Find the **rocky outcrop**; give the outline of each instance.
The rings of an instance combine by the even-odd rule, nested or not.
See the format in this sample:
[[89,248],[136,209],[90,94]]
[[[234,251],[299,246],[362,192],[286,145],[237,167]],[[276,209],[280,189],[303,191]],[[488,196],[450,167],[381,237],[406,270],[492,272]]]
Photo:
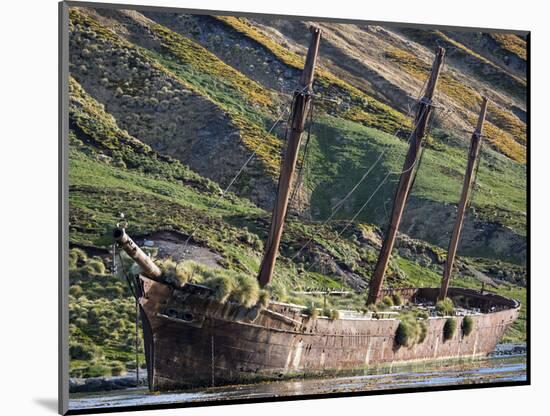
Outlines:
[[69,393],[82,393],[117,390],[126,389],[139,386],[147,386],[147,371],[144,369],[139,372],[139,384],[135,371],[129,372],[125,375],[109,377],[74,378],[69,378]]

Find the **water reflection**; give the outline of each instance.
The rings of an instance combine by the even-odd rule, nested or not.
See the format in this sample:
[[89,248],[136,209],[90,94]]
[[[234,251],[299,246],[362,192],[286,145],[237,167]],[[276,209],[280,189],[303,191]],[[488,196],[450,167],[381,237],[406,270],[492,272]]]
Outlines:
[[178,403],[272,397],[277,396],[293,396],[307,394],[324,394],[401,388],[488,383],[493,382],[524,381],[526,377],[526,361],[524,355],[508,357],[497,357],[465,362],[421,364],[405,366],[390,366],[389,368],[372,370],[364,374],[342,377],[292,380],[255,384],[217,387],[169,393],[153,394],[143,388],[137,388],[107,392],[71,394],[69,409],[82,409]]

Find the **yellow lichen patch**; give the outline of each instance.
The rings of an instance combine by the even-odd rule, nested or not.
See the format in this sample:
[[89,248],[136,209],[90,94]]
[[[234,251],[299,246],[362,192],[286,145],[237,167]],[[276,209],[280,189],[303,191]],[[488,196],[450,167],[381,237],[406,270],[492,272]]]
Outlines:
[[267,173],[274,177],[278,175],[279,173],[281,146],[281,142],[276,136],[269,134],[264,130],[237,114],[232,114],[232,121],[239,130],[241,134],[241,138],[245,146],[252,151],[256,152],[256,156],[262,161],[266,168]]
[[[509,134],[504,132],[496,127],[493,123],[486,121],[484,125],[484,135],[492,146],[496,148],[505,155],[521,163],[526,163],[526,148],[520,144]],[[475,116],[469,117],[470,123],[474,124],[477,121]]]
[[[467,108],[472,109],[479,107],[481,100],[480,94],[470,88],[465,86],[458,81],[450,74],[445,72],[440,75],[438,86],[438,90],[442,92],[459,104]],[[408,52],[391,46],[385,53],[385,57],[396,63],[403,70],[413,77],[419,80],[425,80],[428,75],[430,70],[430,66],[412,54]]]
[[378,114],[367,111],[360,107],[356,106],[352,106],[341,115],[345,119],[352,121],[380,130],[393,134],[402,133],[410,130],[412,124],[411,120],[407,119],[400,123],[395,122],[392,118],[388,118],[384,117],[384,114]]
[[[517,161],[525,162],[525,149],[519,142],[526,142],[526,126],[519,119],[495,105],[490,103],[488,109],[486,131],[489,141],[504,154]],[[462,107],[475,113],[479,109],[481,102],[481,94],[459,82],[449,73],[443,73],[440,77],[440,81],[437,89]],[[387,58],[397,63],[399,67],[413,77],[420,80],[425,79],[430,67],[410,53],[391,46],[385,53]],[[475,125],[477,116],[464,112],[460,113],[469,120],[470,124]]]
[[[393,133],[397,128],[401,127],[407,129],[410,125],[409,120],[401,113],[378,101],[352,85],[342,80],[326,70],[319,68],[316,71],[316,84],[322,88],[327,89],[339,89],[342,94],[349,98],[349,100],[362,108],[362,111],[366,111],[373,114],[370,117],[364,116],[363,120],[366,125],[377,128],[389,133]],[[301,70],[305,62],[304,58],[286,49],[271,39],[266,36],[244,18],[228,16],[216,16],[217,19],[248,38],[253,40],[268,50],[285,65]],[[356,114],[352,111],[345,111],[338,115],[346,118],[350,115],[355,117]],[[348,118],[358,122],[357,118]]]
[[481,95],[476,91],[462,84],[450,75],[451,74],[442,74],[441,79],[440,88],[443,93],[458,103],[466,108],[473,110],[479,109],[481,102]]
[[263,45],[278,57],[281,61],[287,65],[298,69],[302,69],[304,64],[304,59],[286,49],[279,44],[273,41],[254,28],[246,19],[232,16],[216,16],[217,19],[231,27],[238,32],[254,40]]
[[154,33],[159,39],[163,47],[185,64],[193,67],[196,71],[210,74],[218,78],[221,83],[227,83],[245,97],[252,103],[264,106],[270,106],[272,103],[271,93],[265,88],[256,82],[250,79],[238,71],[221,60],[215,55],[200,45],[190,39],[172,31],[161,25],[155,24],[150,26]]
[[516,141],[523,143],[527,142],[527,132],[525,123],[524,123],[515,116],[503,110],[490,102],[489,101],[488,108],[488,114],[491,121],[499,127],[508,132],[513,136]]
[[412,54],[408,52],[398,48],[391,46],[384,52],[385,58],[390,60],[396,63],[400,68],[413,77],[417,79],[426,79],[429,73],[430,68],[427,64],[420,60]]
[[514,34],[495,33],[491,33],[490,36],[492,38],[503,48],[513,53],[525,61],[527,58],[527,51],[526,44],[525,40]]
[[[525,143],[527,139],[526,129],[526,125],[515,116],[499,107],[491,102],[488,103],[487,120],[494,124],[495,133],[501,135],[512,136],[513,140],[521,143]],[[456,102],[475,113],[478,111],[481,105],[481,94],[474,90],[460,83],[448,74],[443,74],[441,78],[440,89],[443,93]]]

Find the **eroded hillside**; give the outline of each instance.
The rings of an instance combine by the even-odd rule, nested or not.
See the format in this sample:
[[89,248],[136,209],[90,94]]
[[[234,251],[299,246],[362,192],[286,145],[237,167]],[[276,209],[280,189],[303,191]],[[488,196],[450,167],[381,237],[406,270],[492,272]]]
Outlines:
[[[439,108],[432,130],[430,152],[437,177],[425,178],[422,174],[413,193],[414,207],[406,216],[405,223],[411,235],[444,246],[450,228],[449,209],[458,199],[466,145],[482,92],[492,98],[486,128],[487,145],[472,209],[466,223],[472,232],[461,247],[470,255],[488,242],[487,255],[522,262],[525,256],[524,232],[525,224],[525,65],[525,41],[515,35],[499,34],[489,37],[477,34],[386,28],[377,26],[322,23],[321,66],[315,84],[317,116],[312,125],[313,145],[318,150],[308,163],[306,185],[301,187],[293,207],[307,218],[322,219],[332,203],[346,194],[361,171],[369,167],[368,155],[382,151],[372,136],[387,133],[387,146],[401,146],[389,136],[407,137],[411,111],[429,70],[434,44],[447,46],[447,63],[437,94]],[[162,154],[173,157],[224,187],[252,152],[257,152],[250,166],[233,186],[236,192],[264,208],[272,207],[286,110],[302,65],[310,22],[269,19],[251,19],[167,13],[74,8],[71,12],[71,74],[114,116],[121,127]],[[360,136],[356,139],[342,138],[351,147],[350,155],[364,155],[335,167],[338,177],[330,177],[324,169],[334,157],[328,130],[335,140],[349,134],[350,129]],[[386,199],[375,201],[361,213],[361,219],[385,226],[379,208],[387,206],[394,184],[390,180],[381,190]],[[342,213],[349,216],[363,204],[362,198],[379,184],[367,179]],[[387,159],[385,165],[399,166],[400,161]],[[429,227],[433,226],[443,232],[434,234]],[[436,225],[424,218],[436,218]],[[433,217],[430,212],[443,213]]]

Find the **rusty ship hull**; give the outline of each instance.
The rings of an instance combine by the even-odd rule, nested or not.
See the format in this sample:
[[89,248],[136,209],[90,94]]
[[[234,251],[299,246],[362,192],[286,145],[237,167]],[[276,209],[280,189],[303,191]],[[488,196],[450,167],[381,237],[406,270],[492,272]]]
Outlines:
[[[187,285],[178,289],[143,276],[137,277],[149,383],[149,388],[154,391],[174,390],[191,387],[241,383],[299,375],[316,375],[334,372],[359,370],[386,363],[480,357],[493,351],[500,338],[518,316],[520,304],[516,301],[490,293],[483,294],[474,290],[455,288],[449,290],[450,297],[468,298],[470,304],[483,312],[472,316],[474,324],[472,333],[465,337],[461,330],[462,317],[457,315],[457,329],[451,339],[445,341],[442,334],[446,318],[436,317],[427,319],[428,331],[424,341],[410,348],[397,346],[394,337],[400,320],[350,317],[333,320],[322,317],[310,319],[295,305],[272,302],[265,308],[249,308],[229,302],[221,304],[212,299],[210,289],[199,285]],[[434,301],[438,294],[438,288],[417,288],[398,290],[404,299],[419,302]]]

